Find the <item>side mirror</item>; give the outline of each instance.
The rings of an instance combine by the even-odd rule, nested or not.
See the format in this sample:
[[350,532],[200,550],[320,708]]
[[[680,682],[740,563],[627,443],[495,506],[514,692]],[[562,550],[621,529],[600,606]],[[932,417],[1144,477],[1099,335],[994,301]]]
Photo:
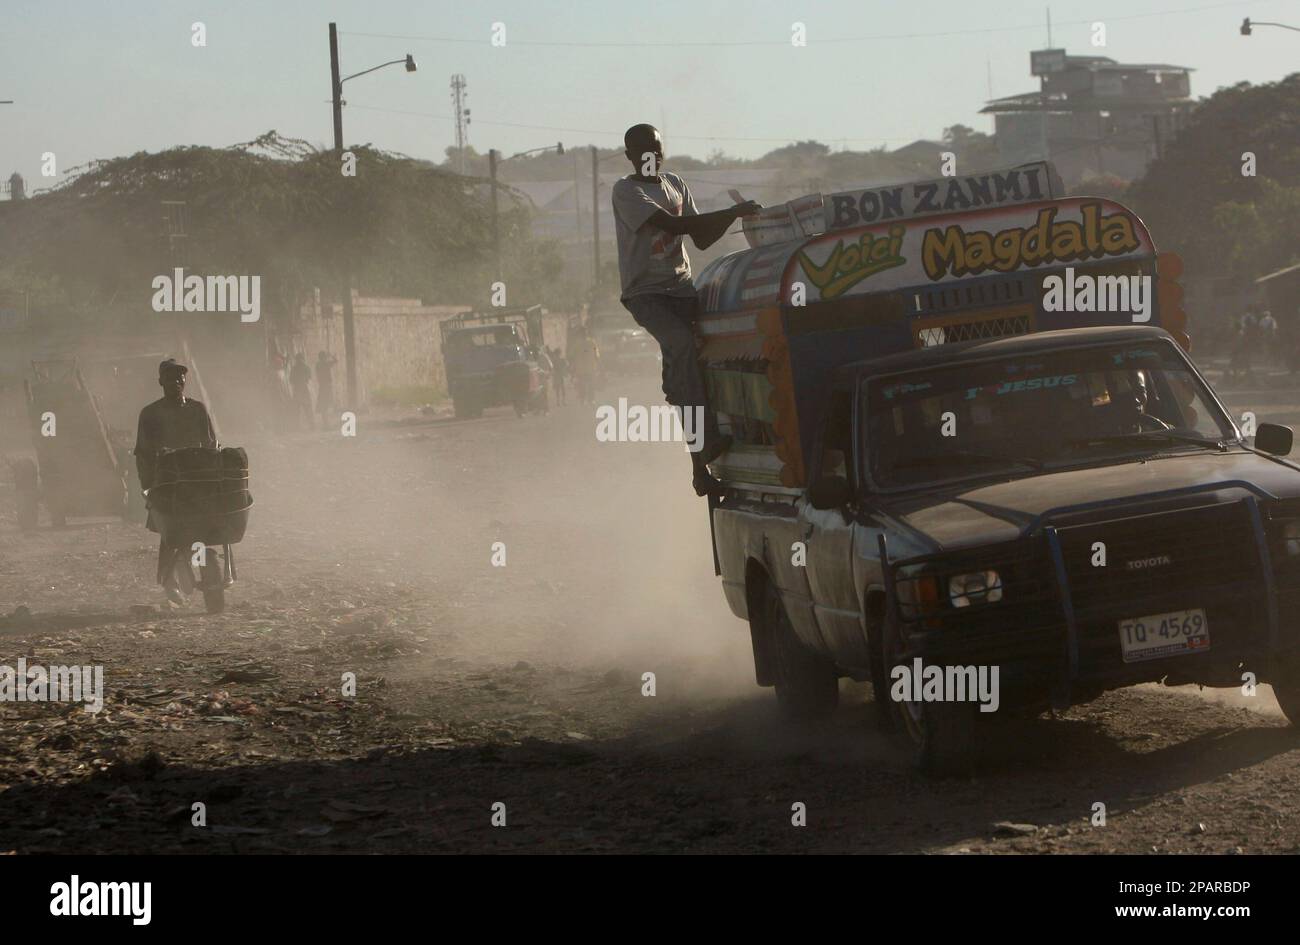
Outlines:
[[840,509],[849,503],[853,495],[851,486],[846,478],[841,476],[825,476],[815,482],[808,488],[807,495],[809,502],[813,508],[820,510]]
[[1257,427],[1254,444],[1256,449],[1271,454],[1284,457],[1290,453],[1293,443],[1293,432],[1291,428],[1284,425],[1268,423],[1262,423]]

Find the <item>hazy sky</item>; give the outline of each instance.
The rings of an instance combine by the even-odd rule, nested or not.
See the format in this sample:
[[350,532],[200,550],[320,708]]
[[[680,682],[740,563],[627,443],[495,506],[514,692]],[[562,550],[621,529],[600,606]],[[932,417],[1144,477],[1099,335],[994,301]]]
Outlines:
[[[715,149],[751,158],[790,140],[814,138],[837,147],[897,146],[959,122],[991,132],[992,119],[976,114],[988,97],[1034,91],[1038,82],[1028,74],[1030,49],[1047,46],[1045,3],[1030,0],[672,0],[630,3],[619,0],[463,0],[315,0],[5,0],[0,5],[0,98],[17,101],[0,107],[0,177],[19,170],[32,190],[51,183],[40,176],[42,152],[55,152],[59,174],[90,159],[186,144],[228,145],[272,129],[322,145],[331,143],[327,23],[338,22],[344,75],[412,52],[420,68],[414,75],[392,66],[346,84],[345,139],[438,160],[454,137],[448,78],[457,71],[468,79],[472,146],[512,153],[562,140],[566,145],[615,144],[628,124],[646,120],[665,127],[669,150],[703,157]],[[1239,81],[1266,82],[1300,69],[1300,33],[1265,27],[1244,38],[1238,28],[1243,17],[1300,24],[1300,0],[1100,0],[1054,4],[1052,45],[1131,62],[1163,62],[1193,67],[1192,93],[1198,97]],[[1107,46],[1090,45],[1093,21],[1105,22]],[[191,23],[206,24],[206,48],[191,45]],[[790,45],[794,22],[807,25],[807,47]],[[489,45],[493,22],[506,24],[506,46]]]

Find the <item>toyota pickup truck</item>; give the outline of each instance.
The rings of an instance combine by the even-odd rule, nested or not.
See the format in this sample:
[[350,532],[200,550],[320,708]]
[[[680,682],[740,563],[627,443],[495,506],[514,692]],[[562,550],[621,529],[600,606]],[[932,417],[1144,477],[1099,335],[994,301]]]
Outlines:
[[[779,705],[794,718],[825,716],[837,707],[840,676],[871,683],[880,723],[900,740],[920,768],[938,773],[968,770],[999,715],[1085,703],[1110,689],[1155,682],[1232,688],[1268,682],[1288,720],[1300,724],[1300,628],[1291,617],[1300,601],[1300,467],[1288,460],[1293,434],[1285,427],[1263,423],[1246,438],[1188,355],[1174,257],[1158,255],[1138,217],[1109,200],[1055,199],[822,233],[722,257],[701,272],[701,352],[714,408],[737,444],[711,467],[727,487],[710,505],[716,565],[731,612],[748,622],[758,685],[774,687]],[[1044,300],[1063,263],[1077,269],[1072,278],[1147,277],[1156,301],[1067,312]],[[1009,244],[1020,220],[1020,247],[987,273],[973,272],[970,246]],[[873,257],[881,264],[845,291],[826,293],[836,276]],[[1106,242],[1079,231],[1119,220],[1126,232]],[[1046,219],[1034,248],[1023,238]]]

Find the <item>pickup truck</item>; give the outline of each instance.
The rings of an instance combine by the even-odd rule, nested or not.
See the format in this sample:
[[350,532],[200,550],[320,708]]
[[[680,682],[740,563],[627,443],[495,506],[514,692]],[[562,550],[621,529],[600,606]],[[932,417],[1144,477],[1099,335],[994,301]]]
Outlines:
[[471,312],[463,313],[440,323],[442,353],[448,388],[456,418],[474,419],[480,416],[485,408],[508,404],[513,406],[517,415],[546,413],[549,408],[548,386],[549,376],[540,352],[543,310],[539,305],[524,309],[509,309],[485,313]]
[[[1289,721],[1300,725],[1300,627],[1290,618],[1300,603],[1300,467],[1286,459],[1293,441],[1290,428],[1265,423],[1246,438],[1186,352],[1181,313],[1169,299],[1146,326],[1127,311],[1103,313],[1082,327],[1067,327],[1041,304],[1043,268],[1009,267],[994,283],[966,280],[943,292],[907,283],[934,276],[898,274],[894,289],[791,306],[785,300],[793,279],[821,264],[814,245],[784,251],[759,249],[710,264],[697,283],[705,302],[701,350],[715,410],[738,444],[711,467],[727,488],[710,506],[716,566],[730,610],[749,624],[757,684],[774,687],[779,705],[792,718],[824,717],[837,706],[840,676],[871,683],[879,722],[900,740],[918,767],[937,774],[969,770],[999,713],[1036,712],[1090,701],[1107,690],[1151,682],[1227,687],[1269,683]],[[1142,247],[1124,251],[1133,271],[1158,275],[1154,249],[1136,217],[1129,219]],[[897,235],[897,253],[907,260],[926,234]],[[748,271],[777,272],[770,295]],[[742,315],[757,294],[760,307],[749,324]]]

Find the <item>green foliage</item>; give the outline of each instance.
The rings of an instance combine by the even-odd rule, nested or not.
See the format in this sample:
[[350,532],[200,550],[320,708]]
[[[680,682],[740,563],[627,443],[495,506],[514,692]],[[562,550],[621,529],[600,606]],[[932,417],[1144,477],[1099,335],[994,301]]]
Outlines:
[[[1300,185],[1300,76],[1298,72],[1276,83],[1254,86],[1244,83],[1220,90],[1198,104],[1187,124],[1165,148],[1164,153],[1129,190],[1127,202],[1143,216],[1161,249],[1182,252],[1189,272],[1207,275],[1258,275],[1294,261],[1300,244],[1295,237],[1294,218],[1294,189]],[[1244,152],[1255,154],[1257,176],[1242,176]]]
[[[188,272],[262,275],[264,308],[273,316],[295,311],[315,284],[333,292],[345,267],[362,293],[416,295],[432,301],[486,302],[494,273],[489,192],[484,182],[365,145],[349,148],[356,159],[356,176],[344,176],[339,156],[270,132],[253,141],[225,148],[191,146],[98,161],[80,169],[60,188],[27,200],[0,203],[0,282],[46,285],[49,300],[87,311],[108,307],[147,314],[153,278],[183,264]],[[531,240],[527,204],[507,187],[499,191],[504,271],[514,299],[545,302],[555,250]],[[184,237],[169,237],[163,201],[184,201]]]
[[1300,186],[1287,187],[1270,180],[1262,180],[1258,199],[1250,202],[1229,201],[1218,205],[1213,212],[1213,226],[1216,231],[1228,237],[1224,255],[1233,275],[1243,278],[1251,278],[1295,262],[1300,251]]

